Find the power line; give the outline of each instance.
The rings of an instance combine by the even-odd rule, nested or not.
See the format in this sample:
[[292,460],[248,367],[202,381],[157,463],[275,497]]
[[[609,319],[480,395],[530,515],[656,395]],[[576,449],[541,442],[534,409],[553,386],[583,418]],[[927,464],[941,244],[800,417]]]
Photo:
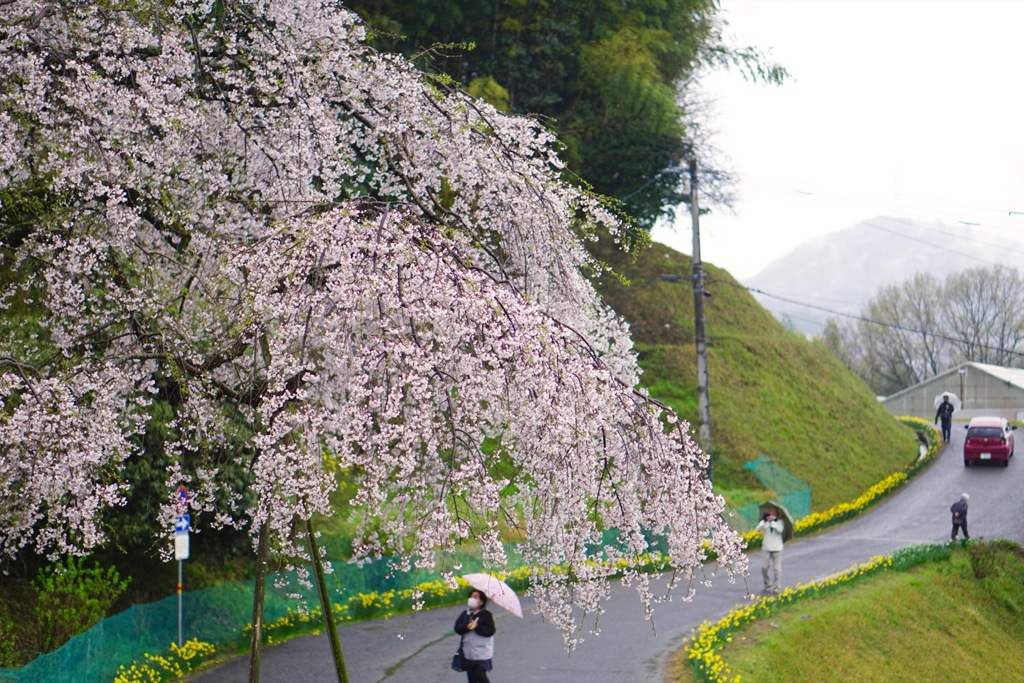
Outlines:
[[[891,195],[872,192],[798,187],[799,183],[779,183],[776,179],[766,180],[745,176],[741,179],[744,185],[758,191],[783,196],[797,195],[802,199],[824,204],[840,204],[848,206],[873,205],[896,211],[920,213],[926,212],[933,215],[959,216],[983,214],[1005,217],[1016,215],[1024,215],[1024,210],[1016,211],[1007,209],[1024,209],[1019,203],[998,205],[975,203],[951,202],[944,198],[932,197],[902,193],[901,197],[905,197],[910,201],[893,201]],[[1024,232],[1024,228],[1019,225],[1009,225],[975,221],[973,224],[989,228],[1019,232]]]
[[903,233],[867,222],[861,224],[878,230],[899,236],[909,240],[930,246],[932,248],[953,253],[965,258],[989,264],[996,265],[994,262],[968,254],[966,254],[961,251],[946,247],[936,245],[929,241],[907,235]]
[[963,346],[970,346],[1012,355],[1024,356],[1024,351],[1020,351],[978,342],[976,343],[961,337],[955,337],[938,332],[932,332],[877,320],[856,314],[852,314],[824,307],[777,295],[755,288],[724,281],[720,282],[774,299],[803,307],[828,313],[834,315],[867,323],[886,328],[921,336],[928,336]]
[[[874,224],[869,220],[859,224],[892,234],[942,250],[952,252],[976,260],[988,263],[998,263],[965,254],[959,251],[943,247],[922,239]],[[1005,251],[1024,254],[1024,249],[1017,249],[1005,245],[984,241],[935,228],[926,228],[927,230],[967,241],[973,244],[989,246]],[[900,218],[894,218],[891,220],[915,227],[925,227],[911,221]]]

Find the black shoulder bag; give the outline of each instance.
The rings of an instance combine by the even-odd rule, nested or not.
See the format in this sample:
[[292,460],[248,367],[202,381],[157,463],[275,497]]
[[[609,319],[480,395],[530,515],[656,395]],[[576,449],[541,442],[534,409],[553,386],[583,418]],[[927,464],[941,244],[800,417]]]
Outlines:
[[454,671],[461,672],[465,672],[465,660],[463,650],[463,638],[460,636],[460,645],[452,659],[451,667]]

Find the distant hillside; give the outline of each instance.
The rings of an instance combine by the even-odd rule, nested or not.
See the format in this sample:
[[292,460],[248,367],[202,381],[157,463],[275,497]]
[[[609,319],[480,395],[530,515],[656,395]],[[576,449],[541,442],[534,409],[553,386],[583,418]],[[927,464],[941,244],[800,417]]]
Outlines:
[[[715,485],[728,498],[759,486],[742,466],[763,453],[812,485],[812,508],[818,511],[854,498],[886,476],[910,463],[918,451],[914,433],[894,420],[859,378],[854,376],[822,346],[786,330],[727,272],[706,264],[707,279],[706,319]],[[606,299],[631,325],[644,373],[643,382],[655,397],[672,406],[694,426],[697,418],[691,258],[657,243],[629,262],[616,265],[630,280],[628,287],[614,281],[597,284]],[[660,280],[660,274],[678,275],[678,282]],[[612,254],[598,254],[614,264]]]
[[[906,219],[876,217],[844,230],[807,241],[745,281],[744,285],[776,296],[771,297],[755,292],[755,297],[777,317],[787,316],[795,328],[807,334],[820,333],[827,318],[836,316],[820,309],[857,315],[879,287],[906,279],[917,272],[928,272],[943,281],[948,274],[973,267],[1002,263],[1024,269],[1024,242],[1009,239],[1004,235],[972,226],[914,222]],[[811,306],[790,302],[782,299],[792,299]]]

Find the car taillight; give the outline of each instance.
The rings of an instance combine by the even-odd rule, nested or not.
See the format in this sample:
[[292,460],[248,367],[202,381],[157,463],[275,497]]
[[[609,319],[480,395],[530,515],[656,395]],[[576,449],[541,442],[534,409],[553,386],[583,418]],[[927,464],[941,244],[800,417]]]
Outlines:
[[1001,444],[1001,445],[1005,445],[1007,442],[1007,440],[1005,436],[1002,436],[1000,440]]

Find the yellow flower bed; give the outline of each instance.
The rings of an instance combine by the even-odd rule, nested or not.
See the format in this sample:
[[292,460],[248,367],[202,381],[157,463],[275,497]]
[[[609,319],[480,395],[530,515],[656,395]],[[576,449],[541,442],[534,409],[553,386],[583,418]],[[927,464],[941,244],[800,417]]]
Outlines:
[[179,679],[194,670],[197,666],[215,653],[215,647],[211,644],[194,639],[184,643],[180,648],[176,643],[172,643],[167,653],[163,655],[144,654],[144,663],[133,662],[130,667],[120,666],[113,683],[160,683],[164,681]]
[[688,659],[694,668],[694,673],[698,680],[708,683],[741,683],[741,676],[734,676],[719,651],[732,639],[732,635],[737,629],[758,619],[765,618],[784,605],[834,589],[843,584],[892,567],[892,556],[872,558],[869,562],[855,566],[831,577],[805,585],[801,584],[786,589],[777,596],[765,597],[744,605],[739,605],[716,623],[704,622],[684,644]]

